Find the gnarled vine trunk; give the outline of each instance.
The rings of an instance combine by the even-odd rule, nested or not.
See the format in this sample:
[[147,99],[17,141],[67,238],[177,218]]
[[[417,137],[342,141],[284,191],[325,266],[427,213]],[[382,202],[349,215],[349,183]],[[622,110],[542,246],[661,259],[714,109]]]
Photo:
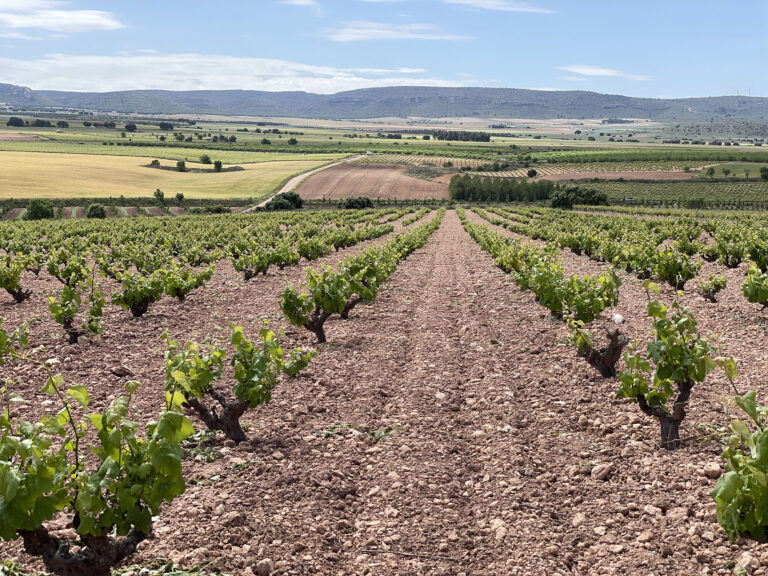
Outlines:
[[32,530],[20,530],[18,534],[22,537],[25,551],[31,555],[41,557],[47,570],[58,576],[110,576],[112,567],[137,551],[138,544],[149,536],[133,528],[124,538],[113,539],[108,536],[93,536],[85,535],[81,537],[84,546],[75,553],[70,552],[70,542],[51,535],[46,528],[40,526]]
[[621,356],[623,349],[629,343],[628,339],[621,334],[619,329],[613,330],[606,330],[608,339],[608,345],[599,349],[587,347],[581,354],[591,366],[597,369],[604,378],[613,378],[617,376],[616,365]]
[[310,314],[310,320],[304,324],[304,328],[314,332],[318,339],[318,343],[326,343],[327,341],[323,326],[325,322],[330,316],[330,314],[324,311],[316,310]]
[[31,296],[31,290],[24,290],[20,288],[16,290],[5,289],[14,299],[16,303],[21,303],[25,300]]
[[209,430],[213,431],[218,430],[223,432],[227,438],[239,444],[247,439],[247,437],[241,425],[239,418],[244,414],[248,407],[245,403],[231,403],[226,401],[220,394],[213,392],[209,392],[222,406],[222,411],[218,414],[214,407],[210,409],[196,398],[190,398],[186,400],[186,404],[196,412]]
[[150,306],[155,300],[151,298],[145,298],[135,305],[130,307],[130,310],[134,318],[135,317],[142,317],[148,310]]
[[341,314],[341,318],[345,320],[349,318],[349,313],[356,305],[360,304],[363,300],[360,296],[354,296],[348,300],[346,304],[344,309]]
[[679,431],[680,426],[686,415],[685,408],[690,396],[693,386],[693,382],[686,382],[678,385],[678,394],[675,399],[671,413],[666,411],[663,406],[648,406],[644,395],[638,395],[637,399],[641,409],[646,414],[657,418],[660,422],[661,434],[661,443],[662,447],[670,451],[680,448],[681,442]]

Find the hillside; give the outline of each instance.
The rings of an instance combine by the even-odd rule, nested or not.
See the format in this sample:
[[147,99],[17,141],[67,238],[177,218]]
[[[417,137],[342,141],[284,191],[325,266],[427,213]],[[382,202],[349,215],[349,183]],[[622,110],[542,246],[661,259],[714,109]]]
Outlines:
[[303,92],[272,92],[237,90],[207,91],[181,91],[141,90],[101,93],[82,92],[38,91],[8,84],[0,84],[0,103],[19,109],[73,108],[108,112],[158,114],[211,114],[344,119],[417,116],[436,118],[450,116],[500,118],[591,118],[626,117],[686,121],[731,118],[756,120],[768,118],[768,98],[736,96],[678,99],[661,99],[639,98],[582,91],[545,91],[493,88],[388,87],[348,91],[330,95],[322,95]]

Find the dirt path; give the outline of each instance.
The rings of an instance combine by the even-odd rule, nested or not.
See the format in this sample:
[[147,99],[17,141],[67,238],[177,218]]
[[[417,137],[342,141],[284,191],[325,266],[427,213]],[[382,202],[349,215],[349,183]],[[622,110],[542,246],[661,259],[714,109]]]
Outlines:
[[253,212],[255,208],[263,207],[273,198],[277,195],[288,192],[293,190],[307,178],[326,169],[356,160],[364,156],[356,156],[341,160],[341,161],[331,163],[298,175],[292,178],[275,193],[254,207],[244,210],[243,213]]

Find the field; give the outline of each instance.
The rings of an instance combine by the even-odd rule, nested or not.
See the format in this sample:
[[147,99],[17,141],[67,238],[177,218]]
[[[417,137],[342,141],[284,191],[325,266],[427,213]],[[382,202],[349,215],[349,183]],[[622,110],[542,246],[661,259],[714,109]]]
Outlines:
[[162,146],[133,146],[129,145],[109,146],[92,143],[37,141],[13,141],[9,142],[0,140],[0,151],[11,152],[29,152],[111,156],[128,156],[172,160],[197,161],[202,154],[208,154],[212,160],[218,159],[227,164],[243,164],[268,162],[329,160],[342,158],[347,155],[330,152],[326,153],[308,154],[284,152],[253,152],[249,151],[194,148]]
[[[61,282],[47,272],[23,272],[21,282],[33,295],[18,305],[4,291],[0,301],[4,330],[30,319],[30,347],[43,345],[67,384],[87,387],[93,409],[103,409],[134,378],[143,384],[134,394],[132,418],[143,424],[163,407],[166,382],[164,330],[174,339],[202,341],[207,334],[227,349],[231,322],[256,339],[264,316],[283,331],[282,345],[312,347],[319,353],[297,378],[280,378],[270,400],[242,416],[247,440],[235,444],[220,432],[186,441],[181,463],[187,491],[162,507],[150,538],[129,561],[145,565],[160,557],[188,566],[210,561],[230,574],[245,574],[269,557],[276,574],[557,574],[714,573],[768,556],[766,543],[741,537],[732,544],[717,522],[711,492],[722,469],[717,438],[740,412],[726,400],[734,394],[722,371],[716,369],[692,391],[678,451],[660,448],[658,424],[632,403],[616,398],[617,379],[601,377],[571,346],[567,324],[550,315],[540,294],[519,288],[491,251],[515,248],[503,238],[525,240],[528,234],[551,236],[553,256],[566,274],[604,274],[613,266],[559,246],[571,232],[588,242],[593,227],[612,226],[618,243],[629,232],[656,250],[657,234],[674,234],[679,218],[642,219],[589,216],[518,206],[489,213],[479,210],[410,213],[390,211],[141,219],[101,222],[48,222],[38,237],[35,223],[0,223],[0,239],[43,251],[79,235],[89,240],[74,250],[96,251],[108,242],[110,266],[141,266],[143,273],[210,252],[217,266],[212,277],[181,302],[165,296],[138,319],[114,304],[104,307],[102,335],[83,336],[72,345],[47,309],[47,297],[61,298]],[[398,263],[374,300],[354,308],[347,321],[334,316],[326,322],[328,344],[318,344],[312,332],[289,324],[280,303],[287,285],[304,287],[306,260],[245,280],[235,261],[208,242],[257,251],[277,223],[299,244],[304,233],[334,239],[338,226],[376,226],[391,221],[394,229],[337,252],[332,248],[308,264],[316,269],[390,246],[396,234],[415,234],[430,222],[440,222],[416,250]],[[765,400],[765,315],[740,294],[748,264],[728,268],[716,262],[704,262],[697,279],[722,274],[728,283],[715,304],[704,301],[690,281],[683,294],[663,284],[656,299],[668,306],[675,300],[695,314],[700,335],[719,334],[717,354],[737,358],[739,390],[756,390],[758,402]],[[653,338],[642,280],[618,268],[621,287],[592,327],[597,335],[616,313],[624,317],[621,332],[643,345]],[[44,372],[16,359],[2,367],[25,402],[15,404],[13,419],[39,417],[58,408],[42,391]],[[767,221],[761,213],[743,220],[714,213],[699,226],[738,231],[738,242],[752,242]],[[15,542],[0,544],[2,555],[34,571],[43,568]],[[121,281],[96,275],[106,293],[120,293]],[[218,386],[225,391],[235,375],[228,365]],[[54,524],[57,535],[72,534],[62,520]],[[199,430],[205,427],[190,409],[185,411]],[[131,245],[143,248],[124,261]],[[535,250],[545,246],[542,238],[529,244]],[[482,235],[497,235],[488,245]]]
[[765,203],[768,199],[768,182],[755,180],[751,182],[665,182],[661,183],[653,182],[644,183],[634,182],[601,182],[589,183],[590,187],[607,192],[610,199],[620,200],[626,197],[633,197],[638,200],[671,202],[702,198],[712,202],[754,202]]
[[[258,198],[269,195],[291,176],[326,164],[328,159],[274,161],[243,165],[243,171],[215,173],[181,173],[177,171],[147,168],[148,159],[139,157],[105,156],[48,153],[0,152],[0,162],[3,166],[0,176],[0,198],[75,198],[134,197],[151,197],[155,189],[160,188],[168,198],[180,193],[189,198],[227,199],[232,198]],[[188,169],[211,167],[189,162]],[[162,165],[174,167],[176,162],[162,161]]]
[[339,199],[354,196],[363,196],[379,199],[407,199],[448,198],[448,186],[443,183],[432,182],[404,175],[405,166],[379,165],[361,165],[353,163],[332,167],[308,178],[295,190],[303,199]]

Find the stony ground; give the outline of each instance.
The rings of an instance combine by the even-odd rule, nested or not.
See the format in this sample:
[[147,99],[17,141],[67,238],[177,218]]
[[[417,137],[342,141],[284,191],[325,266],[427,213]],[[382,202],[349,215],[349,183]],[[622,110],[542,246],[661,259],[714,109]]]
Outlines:
[[[635,406],[615,400],[615,381],[601,379],[567,344],[567,330],[501,272],[465,232],[451,210],[427,244],[401,264],[373,305],[356,307],[349,321],[329,320],[328,340],[304,376],[280,383],[270,404],[246,415],[249,441],[234,447],[218,439],[209,447],[221,457],[210,463],[185,459],[188,492],[164,509],[151,540],[141,544],[138,562],[164,556],[189,566],[210,561],[234,574],[250,575],[271,566],[274,574],[374,575],[731,574],[737,561],[757,575],[768,567],[768,545],[742,540],[731,545],[716,522],[709,494],[718,475],[719,447],[698,431],[698,425],[727,422],[730,410],[721,403],[729,392],[722,376],[695,390],[682,434],[688,438],[678,453],[665,453],[657,448],[658,427]],[[225,336],[232,320],[254,333],[263,314],[282,324],[277,298],[286,282],[300,283],[304,273],[300,266],[245,283],[223,262],[211,283],[182,304],[164,299],[147,318],[134,320],[121,310],[107,309],[105,336],[83,345],[64,346],[60,332],[47,321],[33,326],[33,337],[63,358],[62,370],[69,383],[87,384],[97,405],[106,403],[126,381],[109,374],[114,365],[128,366],[144,384],[138,400],[139,416],[147,419],[160,408],[164,386],[160,334],[167,328],[176,339]],[[701,320],[704,333],[721,332],[724,352],[737,356],[744,386],[760,388],[766,325],[757,310],[737,298],[743,270],[727,271],[730,287],[719,305],[708,305],[692,294],[685,299]],[[635,338],[647,338],[644,297],[637,280],[626,275],[617,311],[629,318],[625,330]],[[56,281],[42,277],[34,281],[35,297],[22,305],[0,304],[6,327],[32,315],[46,317],[43,294],[56,288]],[[31,413],[42,411],[41,374],[10,367]],[[605,266],[564,252],[568,272],[595,273]],[[313,343],[308,332],[287,327],[285,341],[292,345]],[[13,543],[5,543],[0,554],[39,568]],[[370,243],[322,259],[330,264]]]

